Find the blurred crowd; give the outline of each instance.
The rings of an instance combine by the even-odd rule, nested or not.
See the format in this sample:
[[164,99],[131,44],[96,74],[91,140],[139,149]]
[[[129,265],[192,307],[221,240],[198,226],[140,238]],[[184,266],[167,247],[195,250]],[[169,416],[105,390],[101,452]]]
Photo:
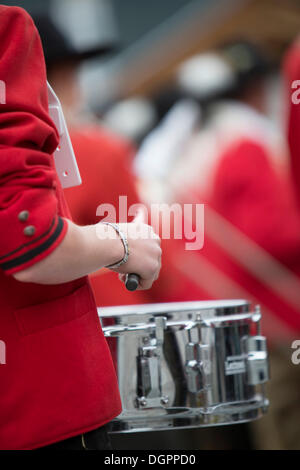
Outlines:
[[[178,66],[171,80],[150,96],[132,96],[113,103],[96,113],[87,110],[78,82],[78,67],[85,58],[108,53],[110,46],[79,54],[74,51],[64,35],[47,16],[34,18],[43,42],[49,81],[58,95],[63,106],[83,183],[77,187],[64,190],[74,221],[83,225],[97,223],[102,219],[97,214],[98,204],[107,203],[119,207],[119,195],[127,195],[129,206],[136,203],[205,204],[204,247],[200,250],[185,250],[185,239],[162,239],[163,264],[160,278],[150,291],[128,292],[112,271],[104,270],[90,277],[98,306],[158,302],[244,298],[261,306],[263,314],[263,332],[269,339],[272,378],[268,393],[272,405],[268,417],[250,426],[248,446],[257,448],[300,449],[300,370],[290,362],[291,343],[300,333],[300,158],[300,107],[292,102],[293,83],[300,78],[300,42],[296,40],[287,50],[280,64],[274,63],[263,48],[245,38],[239,38],[188,58]],[[219,445],[234,446],[235,435],[228,430],[214,435],[211,430],[201,439],[220,439]],[[217,448],[218,443],[205,445],[209,448]]]

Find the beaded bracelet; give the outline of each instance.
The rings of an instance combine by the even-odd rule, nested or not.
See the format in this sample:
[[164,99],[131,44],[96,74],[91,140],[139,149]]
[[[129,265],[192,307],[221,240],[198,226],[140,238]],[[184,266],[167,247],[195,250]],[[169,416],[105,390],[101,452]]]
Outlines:
[[104,222],[102,223],[110,226],[113,227],[115,231],[116,231],[120,238],[124,247],[124,257],[118,262],[117,263],[106,266],[106,268],[111,268],[115,269],[118,268],[127,262],[129,255],[129,250],[128,241],[126,236],[124,232],[119,228],[118,224],[108,222]]

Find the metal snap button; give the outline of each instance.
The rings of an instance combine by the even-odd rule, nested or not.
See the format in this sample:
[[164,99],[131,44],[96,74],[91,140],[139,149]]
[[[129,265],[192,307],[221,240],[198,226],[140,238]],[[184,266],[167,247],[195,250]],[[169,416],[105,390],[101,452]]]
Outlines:
[[27,236],[33,236],[36,230],[37,229],[33,226],[28,226],[24,228],[24,234]]
[[18,215],[18,219],[22,222],[24,222],[28,220],[29,216],[29,212],[28,210],[25,210],[21,211]]

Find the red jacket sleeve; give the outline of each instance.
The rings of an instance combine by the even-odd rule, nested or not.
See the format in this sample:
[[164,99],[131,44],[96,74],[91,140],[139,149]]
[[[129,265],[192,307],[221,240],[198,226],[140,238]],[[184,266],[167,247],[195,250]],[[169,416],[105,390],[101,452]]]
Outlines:
[[0,268],[9,274],[28,267],[48,255],[61,241],[66,232],[67,223],[58,216],[56,190],[56,174],[52,154],[58,144],[58,134],[48,114],[46,75],[42,48],[39,36],[30,16],[21,8],[0,6],[0,77],[2,94],[0,102],[0,225],[1,229],[0,246]]

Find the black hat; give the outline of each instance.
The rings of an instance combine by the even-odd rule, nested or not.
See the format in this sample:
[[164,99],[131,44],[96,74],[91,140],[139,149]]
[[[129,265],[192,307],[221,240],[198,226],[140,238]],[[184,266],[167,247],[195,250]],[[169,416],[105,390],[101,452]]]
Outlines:
[[50,17],[45,15],[33,15],[33,19],[41,38],[47,67],[50,67],[55,64],[63,62],[67,60],[79,62],[83,60],[111,53],[117,51],[117,43],[114,41],[99,44],[91,48],[81,51],[76,49],[66,35],[57,27],[55,25]]

